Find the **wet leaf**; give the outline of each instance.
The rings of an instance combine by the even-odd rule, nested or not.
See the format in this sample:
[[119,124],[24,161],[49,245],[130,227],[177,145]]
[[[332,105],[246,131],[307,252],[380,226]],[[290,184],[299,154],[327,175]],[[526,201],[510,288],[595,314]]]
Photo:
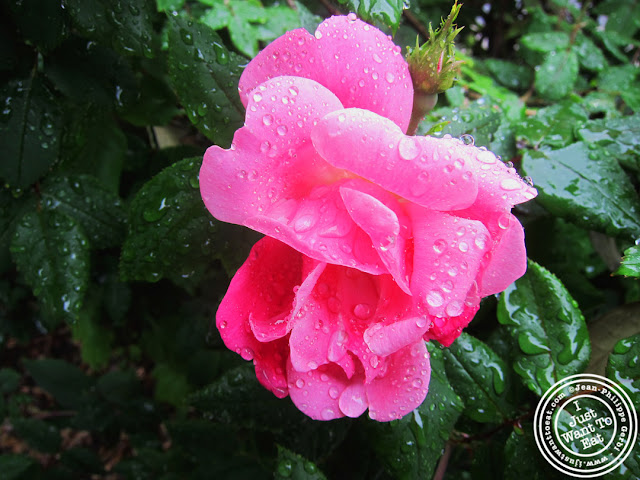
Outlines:
[[491,58],[486,60],[484,64],[496,81],[502,85],[513,90],[524,90],[528,89],[533,81],[533,71],[530,67],[512,62],[498,59]]
[[9,189],[2,189],[0,192],[0,273],[8,270],[12,265],[10,250],[10,246],[16,227],[20,220],[26,213],[35,209],[36,203],[36,199],[31,195],[23,195],[16,199]]
[[545,99],[555,101],[559,100],[567,96],[572,90],[578,78],[578,69],[579,71],[578,57],[574,50],[553,51],[548,53],[542,64],[535,70],[535,86],[538,93]]
[[572,143],[575,139],[574,130],[584,124],[588,119],[587,113],[582,105],[574,102],[565,102],[538,110],[535,115],[529,117],[522,121],[515,124],[515,130],[516,140],[521,144],[535,148],[545,145],[556,147],[563,147]]
[[598,83],[600,90],[607,92],[613,95],[620,96],[631,109],[635,111],[640,110],[640,93],[636,87],[638,75],[638,69],[634,66],[630,64],[619,66],[614,66],[603,70],[598,76]]
[[528,423],[522,426],[521,432],[513,431],[505,444],[504,457],[506,459],[505,472],[505,480],[553,480],[567,477],[561,475],[549,465],[545,461],[541,455],[534,441],[532,424]]
[[39,76],[35,75],[26,79],[12,80],[0,88],[0,98],[3,98],[3,109],[0,115],[0,149],[3,153],[3,159],[0,163],[0,177],[12,187],[27,187],[40,178],[58,159],[63,123],[63,116],[59,105],[54,96],[44,84]]
[[67,32],[67,24],[68,20],[63,3],[46,0],[21,0],[23,1],[8,2],[14,21],[17,25],[23,37],[31,43],[37,46],[42,51],[47,51],[52,49],[59,45]]
[[155,2],[148,0],[68,0],[64,3],[73,20],[74,25],[84,36],[98,41],[105,46],[110,46],[121,54],[143,56],[150,58],[154,56],[156,48],[156,37],[153,27],[153,23],[156,12]]
[[98,249],[115,246],[123,241],[125,230],[125,211],[122,200],[111,192],[96,178],[88,175],[72,175],[68,176],[51,176],[43,183],[41,191],[42,206],[44,210],[61,212],[73,219],[80,226],[91,242],[91,246]]
[[368,425],[370,431],[369,440],[378,458],[393,477],[398,479],[431,478],[455,424],[463,410],[463,403],[451,386],[445,372],[444,356],[441,348],[429,341],[427,345],[431,358],[431,377],[427,396],[423,404],[411,414],[390,423],[372,423]]
[[510,390],[511,385],[509,370],[506,364],[491,348],[481,341],[466,333],[462,333],[459,337],[444,353],[447,376],[456,392],[462,399],[465,405],[464,414],[473,420],[480,422],[493,422],[498,423],[508,419],[513,415],[514,409],[506,397]]
[[238,267],[237,258],[245,259],[248,251],[258,237],[246,229],[217,222],[205,208],[200,195],[198,176],[202,158],[196,157],[183,160],[164,170],[142,187],[131,204],[129,215],[129,231],[123,246],[120,267],[120,272],[124,279],[155,282],[165,277],[186,288],[193,288],[217,258],[228,265]]
[[589,121],[577,130],[578,137],[587,143],[595,144],[602,148],[619,161],[625,166],[636,170],[640,170],[640,114],[616,118],[606,118]]
[[61,441],[60,431],[55,426],[38,419],[32,418],[15,418],[11,420],[11,424],[16,434],[28,444],[32,448],[42,453],[56,453],[60,447]]
[[28,212],[19,222],[11,245],[11,253],[20,271],[38,299],[50,326],[54,326],[60,318],[72,323],[78,318],[89,279],[89,243],[80,226],[71,218],[57,211]]
[[[25,478],[24,474],[36,466],[36,461],[26,455],[10,454],[2,454],[0,457],[0,472],[2,472],[4,480],[19,480]],[[32,475],[33,471],[29,474]]]
[[5,394],[11,393],[17,389],[19,385],[20,379],[20,374],[11,368],[2,368],[0,371],[0,395]]
[[207,26],[177,17],[171,17],[169,35],[169,72],[173,86],[186,110],[188,117],[197,128],[210,139],[221,146],[229,146],[234,133],[244,122],[244,109],[237,90],[241,67],[247,61],[233,52],[228,51],[219,36]]
[[359,17],[366,22],[389,28],[395,34],[400,22],[405,2],[402,0],[339,0],[340,3],[345,4],[347,9],[351,12],[355,12]]
[[609,357],[608,363],[606,369],[606,376],[623,387],[629,395],[636,409],[640,409],[640,333],[636,335],[622,339],[614,346],[613,351]]
[[582,33],[577,35],[575,49],[577,53],[580,65],[588,70],[596,71],[600,71],[608,67],[608,63],[601,49],[588,37]]
[[288,479],[295,480],[326,480],[325,476],[316,465],[312,462],[284,447],[278,445],[278,452],[276,468],[274,474],[274,480],[284,480]]
[[523,157],[522,168],[533,180],[539,192],[537,201],[553,214],[567,219],[587,229],[596,230],[612,236],[624,236],[634,239],[640,236],[640,223],[637,216],[640,211],[640,202],[636,193],[627,176],[615,159],[603,154],[601,150],[591,150],[581,141],[559,150],[527,151]]
[[514,368],[517,374],[521,376],[526,386],[540,396],[557,381],[567,376],[583,372],[588,363],[591,350],[588,332],[584,319],[576,303],[562,284],[554,275],[534,262],[529,261],[527,273],[508,288],[501,294],[498,306],[498,319],[506,331],[519,346],[519,351],[515,354]]
[[31,360],[24,360],[23,362],[27,371],[33,378],[38,386],[50,393],[62,407],[74,409],[80,408],[84,401],[84,394],[93,384],[92,379],[87,376],[77,367],[63,360],[47,358],[49,359]]
[[521,45],[528,49],[540,52],[552,52],[570,47],[570,35],[564,32],[540,32],[538,33],[533,33],[523,36],[520,40]]
[[640,246],[635,246],[635,245],[625,250],[621,265],[615,273],[613,274],[634,277],[640,277]]

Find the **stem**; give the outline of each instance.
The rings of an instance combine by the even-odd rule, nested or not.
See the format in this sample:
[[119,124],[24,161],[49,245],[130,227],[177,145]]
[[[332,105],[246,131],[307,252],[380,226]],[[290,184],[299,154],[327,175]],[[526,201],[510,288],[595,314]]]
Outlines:
[[415,134],[421,121],[422,121],[425,115],[434,108],[437,102],[438,94],[426,94],[419,91],[421,90],[415,90],[414,97],[412,114],[409,126],[407,130],[407,135],[411,136]]

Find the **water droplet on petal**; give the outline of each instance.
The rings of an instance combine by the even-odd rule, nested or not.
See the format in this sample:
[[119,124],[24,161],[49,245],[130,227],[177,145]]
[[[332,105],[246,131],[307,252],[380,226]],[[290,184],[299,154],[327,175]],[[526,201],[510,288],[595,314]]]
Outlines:
[[400,157],[406,160],[412,160],[416,158],[421,152],[421,148],[420,146],[414,137],[404,136],[400,141],[398,145],[398,152]]
[[454,317],[458,316],[462,313],[463,309],[463,303],[459,301],[455,300],[452,300],[447,306],[445,310],[445,313],[450,317]]
[[495,155],[491,152],[487,150],[481,150],[477,155],[476,159],[483,163],[487,164],[491,164],[495,163],[497,159]]
[[359,304],[354,307],[354,308],[353,312],[356,317],[360,319],[366,319],[370,317],[372,312],[370,306],[366,304]]
[[521,185],[519,181],[514,178],[506,178],[501,181],[500,185],[502,189],[507,191],[511,191],[519,189]]
[[439,254],[443,252],[446,248],[447,245],[445,240],[441,239],[434,241],[434,243],[433,248],[435,252]]
[[262,99],[262,94],[261,94],[258,92],[254,94],[253,97],[254,102],[260,102]]
[[265,114],[263,117],[263,124],[266,126],[268,126],[272,124],[273,122],[273,116],[269,114]]
[[436,290],[431,290],[427,295],[426,300],[428,305],[435,308],[435,307],[439,307],[443,304],[444,300],[441,294],[441,293]]
[[284,125],[279,125],[276,130],[277,134],[281,136],[287,135],[286,134],[288,130],[286,126]]
[[387,72],[386,76],[385,77],[387,82],[391,84],[392,83],[395,81],[395,75],[391,72]]
[[305,385],[305,383],[303,379],[300,379],[296,380],[296,387],[299,388],[303,388]]

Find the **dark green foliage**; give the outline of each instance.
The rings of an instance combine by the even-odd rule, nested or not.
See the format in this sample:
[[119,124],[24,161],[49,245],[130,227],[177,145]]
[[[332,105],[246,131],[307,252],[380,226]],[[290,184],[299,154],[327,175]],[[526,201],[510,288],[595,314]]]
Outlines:
[[[529,271],[496,299],[488,297],[470,327],[448,349],[429,341],[432,371],[428,395],[421,406],[400,420],[381,424],[366,418],[318,422],[303,415],[288,398],[278,399],[258,383],[253,366],[226,348],[215,327],[215,312],[231,278],[260,236],[247,228],[218,222],[207,212],[200,197],[198,175],[204,151],[212,142],[227,149],[246,115],[237,88],[244,66],[270,41],[296,27],[312,32],[328,15],[353,13],[391,35],[403,52],[451,10],[450,0],[129,0],[7,0],[0,5],[0,353],[1,480],[41,480],[103,478],[156,480],[201,479],[430,479],[516,480],[564,478],[539,455],[530,423],[540,395],[558,379],[588,370],[591,345],[608,377],[621,385],[640,408],[640,344],[632,302],[640,300],[640,201],[640,98],[638,58],[640,7],[635,0],[605,0],[592,5],[567,0],[466,3],[459,13],[458,57],[464,61],[458,79],[419,126],[418,134],[451,135],[490,149],[533,180],[539,197],[513,210],[526,229]],[[640,478],[640,440],[623,465],[603,478],[611,480]],[[603,353],[599,315],[623,311],[606,329],[612,349]]]

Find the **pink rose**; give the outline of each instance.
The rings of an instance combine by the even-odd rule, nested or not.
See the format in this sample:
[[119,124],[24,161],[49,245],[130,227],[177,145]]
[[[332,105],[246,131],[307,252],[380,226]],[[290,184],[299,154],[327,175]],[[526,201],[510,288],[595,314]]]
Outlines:
[[254,246],[248,259],[235,275],[217,313],[217,326],[226,345],[247,360],[253,359],[258,380],[278,397],[290,396],[300,410],[314,419],[328,420],[344,416],[357,417],[368,408],[370,417],[380,421],[388,421],[402,417],[421,404],[427,392],[430,374],[428,355],[422,336],[429,327],[427,318],[417,313],[411,296],[403,292],[389,274],[373,275],[354,269],[325,263],[306,256],[277,240],[265,237]]
[[[390,419],[407,411],[384,409],[375,402],[377,385],[387,385],[390,399],[397,395],[391,387],[408,363],[422,336],[449,345],[476,314],[481,298],[501,291],[526,272],[523,226],[510,212],[513,206],[533,198],[538,193],[492,153],[451,138],[404,136],[411,114],[413,90],[407,65],[395,44],[378,30],[350,16],[331,18],[320,24],[314,37],[302,29],[289,32],[265,48],[246,68],[240,80],[240,96],[247,109],[245,125],[237,131],[229,151],[213,145],[206,153],[200,175],[201,194],[208,209],[219,220],[245,225],[290,246],[286,254],[272,255],[272,261],[250,260],[237,275],[273,276],[293,274],[288,281],[254,283],[256,295],[278,295],[284,302],[276,313],[247,293],[231,293],[239,282],[254,281],[235,278],[217,316],[226,322],[225,342],[232,349],[252,348],[258,376],[278,362],[267,360],[270,351],[281,356],[280,368],[288,373],[274,384],[262,377],[261,382],[281,397],[289,392],[299,408],[315,418],[324,418],[320,406],[304,408],[292,381],[313,379],[315,386],[323,375],[364,399],[359,414],[367,407],[379,419]],[[329,340],[343,328],[328,304],[323,306],[310,266],[294,273],[289,262],[322,268],[328,285],[341,303],[355,295],[348,272],[368,280],[369,306],[376,311],[349,334],[349,357],[357,366],[351,367],[328,358]],[[299,325],[293,317],[309,298],[328,316],[321,317],[328,337],[309,343],[301,356],[301,346],[294,346],[299,331],[313,333],[312,324]],[[271,318],[274,314],[280,317],[266,322],[279,332],[263,338],[256,331],[250,318]],[[385,373],[369,374],[368,359],[379,347]],[[424,325],[418,335],[397,342],[394,336],[411,324]],[[339,400],[323,395],[335,416],[358,412],[353,406],[338,411]],[[413,405],[419,396],[403,394],[404,404]],[[301,293],[308,283],[315,294]],[[277,284],[291,291],[273,292]],[[287,347],[291,349],[290,363],[285,363]],[[296,296],[290,289],[301,284]]]

